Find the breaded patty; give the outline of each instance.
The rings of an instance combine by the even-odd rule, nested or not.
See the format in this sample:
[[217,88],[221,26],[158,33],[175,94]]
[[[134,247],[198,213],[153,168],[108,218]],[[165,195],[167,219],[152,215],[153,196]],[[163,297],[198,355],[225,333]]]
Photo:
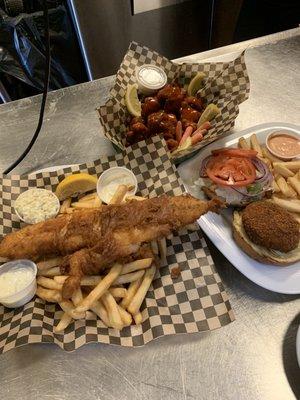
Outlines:
[[244,228],[248,236],[253,243],[286,253],[294,249],[298,246],[300,237],[299,232],[299,224],[286,210],[268,201],[260,201],[248,205],[242,212],[242,220]]

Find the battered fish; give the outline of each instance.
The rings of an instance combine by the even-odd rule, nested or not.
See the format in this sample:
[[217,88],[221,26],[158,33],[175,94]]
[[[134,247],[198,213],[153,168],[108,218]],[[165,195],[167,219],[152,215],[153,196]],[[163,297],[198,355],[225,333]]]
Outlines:
[[125,204],[107,206],[101,210],[77,211],[72,214],[26,227],[5,237],[0,244],[0,256],[11,259],[26,258],[34,260],[56,255],[66,255],[61,268],[61,272],[71,275],[65,282],[63,289],[63,296],[68,299],[79,285],[81,277],[87,274],[96,274],[104,268],[116,261],[120,261],[139,250],[141,244],[167,236],[171,233],[195,221],[203,214],[209,211],[216,211],[220,205],[218,201],[201,201],[188,195],[184,196],[171,197],[163,196],[145,200],[141,202],[135,200]]

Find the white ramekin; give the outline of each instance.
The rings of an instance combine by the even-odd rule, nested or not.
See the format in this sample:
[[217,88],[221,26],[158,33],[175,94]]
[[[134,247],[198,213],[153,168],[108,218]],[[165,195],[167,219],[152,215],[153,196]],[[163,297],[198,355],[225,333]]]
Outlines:
[[34,296],[36,291],[37,285],[36,283],[37,267],[35,263],[29,260],[14,260],[16,261],[11,261],[4,264],[0,266],[0,274],[6,272],[11,268],[19,266],[23,268],[30,268],[32,271],[32,279],[29,284],[21,290],[15,293],[8,296],[2,297],[0,292],[0,303],[9,308],[15,308],[20,307],[29,302]]

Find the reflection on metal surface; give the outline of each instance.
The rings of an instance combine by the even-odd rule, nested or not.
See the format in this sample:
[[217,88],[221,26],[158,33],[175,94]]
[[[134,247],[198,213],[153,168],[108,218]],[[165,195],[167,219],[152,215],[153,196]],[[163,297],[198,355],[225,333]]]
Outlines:
[[145,12],[157,9],[168,6],[179,4],[190,0],[133,0],[133,14],[136,14]]
[[[9,95],[1,81],[0,82],[0,98],[4,104],[5,103],[11,101],[11,99]],[[1,52],[1,47],[0,50]]]
[[74,4],[73,0],[67,0],[68,2],[70,12],[75,26],[75,30],[77,35],[80,47],[84,61],[86,69],[87,74],[90,81],[92,81],[93,80],[90,66],[88,57],[80,30],[76,8]]

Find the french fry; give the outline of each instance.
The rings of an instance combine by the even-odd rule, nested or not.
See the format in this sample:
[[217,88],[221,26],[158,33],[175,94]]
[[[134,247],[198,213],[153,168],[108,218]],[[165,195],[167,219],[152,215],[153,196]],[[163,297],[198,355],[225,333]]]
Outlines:
[[128,305],[129,305],[137,291],[141,284],[143,279],[143,277],[142,277],[137,280],[133,282],[132,281],[127,289],[127,293],[125,297],[123,299],[120,304],[124,309],[126,309]]
[[159,250],[157,241],[153,240],[152,242],[151,240],[151,247],[152,251],[155,255],[159,255]]
[[262,148],[263,156],[271,161],[273,163],[275,162],[279,162],[282,161],[271,153],[270,152],[264,145]]
[[102,297],[102,300],[105,307],[107,311],[110,323],[111,326],[116,329],[120,330],[122,329],[124,325],[119,311],[118,305],[115,300],[113,296],[108,292],[105,292]]
[[297,198],[297,193],[292,186],[288,183],[287,184],[290,195],[289,197],[295,199]]
[[38,270],[45,270],[49,269],[53,267],[59,266],[62,260],[62,257],[57,257],[45,261],[41,261],[37,263],[37,266]]
[[76,309],[73,304],[70,300],[63,300],[59,302],[59,304],[63,311],[69,315],[74,319],[80,319],[85,318],[85,312],[80,313],[76,312]]
[[[91,276],[83,276],[81,279],[81,286],[95,286],[101,281],[102,277],[103,276],[97,275],[93,275]],[[58,275],[54,277],[54,279],[55,281],[61,284],[63,284],[69,276],[63,275]]]
[[140,325],[143,321],[142,315],[141,312],[136,313],[138,314],[133,315],[133,319],[134,319],[136,325]]
[[58,267],[54,267],[46,270],[38,270],[37,274],[38,276],[53,277],[60,274],[60,268]]
[[135,271],[148,268],[151,266],[153,259],[151,258],[147,258],[145,259],[141,259],[128,263],[124,265],[122,271],[121,276],[132,272]]
[[290,186],[292,186],[298,194],[299,196],[300,194],[300,180],[295,176],[293,177],[289,177],[287,180]]
[[163,238],[158,241],[158,245],[160,257],[161,260],[164,261],[166,260],[167,250],[166,244],[166,240],[167,239]]
[[128,201],[135,200],[139,201],[143,201],[147,199],[145,198],[140,196],[132,195],[128,195],[125,200]]
[[272,170],[272,162],[267,158],[264,157],[260,159],[267,165],[270,170]]
[[279,163],[275,163],[274,166],[274,171],[286,178],[294,176],[294,173],[291,171],[285,166]]
[[79,209],[90,209],[99,208],[99,206],[97,207],[94,206],[94,200],[90,200],[92,201],[77,202],[73,202],[71,205],[71,207]]
[[262,149],[258,141],[256,134],[255,133],[250,136],[250,140],[251,146],[253,150],[257,151],[259,157],[263,157]]
[[66,213],[68,214],[72,214],[75,210],[75,208],[69,207],[70,208],[66,209]]
[[244,137],[240,137],[242,138],[239,138],[238,143],[238,147],[244,149],[248,149],[246,150],[250,149],[250,146]]
[[124,325],[125,326],[130,326],[132,322],[132,316],[125,310],[119,305],[116,306],[118,306],[118,310],[121,318]]
[[275,178],[272,182],[272,186],[273,190],[275,193],[279,193],[280,191],[280,189],[276,182]]
[[104,306],[100,298],[99,300],[94,302],[91,306],[90,309],[102,320],[103,324],[107,326],[108,328],[110,325],[110,323],[107,311]]
[[128,191],[128,189],[127,185],[119,185],[115,193],[110,202],[110,204],[120,204],[123,200]]
[[70,207],[71,203],[71,198],[68,198],[64,200],[60,208],[60,209],[59,213],[62,214],[66,213],[66,210]]
[[144,276],[145,272],[144,270],[140,270],[135,272],[123,275],[118,276],[114,282],[114,285],[117,285],[132,282]]
[[43,300],[53,303],[56,303],[62,300],[62,293],[56,290],[46,289],[40,286],[37,286],[36,295]]
[[[143,276],[144,272],[144,271],[139,270],[137,271],[132,273],[121,275],[117,278],[116,282],[114,282],[114,285],[128,283],[138,279],[139,277]],[[99,283],[103,278],[102,276],[96,275],[92,275],[90,276],[83,276],[81,279],[81,286],[97,286]],[[63,284],[68,277],[69,276],[55,276],[54,279],[57,283],[62,284]],[[117,297],[125,297],[122,295],[118,296],[114,296]],[[116,289],[118,288],[114,288],[114,290]]]
[[37,284],[45,288],[49,289],[58,290],[58,291],[62,290],[62,284],[59,283],[50,278],[42,276],[38,276],[37,279]]
[[115,264],[108,273],[98,284],[82,301],[76,308],[76,312],[84,312],[88,310],[94,302],[98,300],[109,288],[114,282],[120,274],[122,270],[122,265],[120,264]]
[[77,306],[83,299],[83,295],[81,289],[82,288],[79,288],[75,290],[73,294],[71,299],[75,306]]
[[102,280],[102,276],[95,275],[93,276],[86,276],[82,277],[81,282],[81,286],[97,286],[100,282]]
[[113,296],[115,298],[124,298],[127,294],[127,289],[125,288],[113,288],[113,287],[109,289],[109,291]]
[[280,175],[278,175],[277,179],[276,177],[276,182],[280,190],[283,194],[284,196],[289,198],[292,197],[293,197],[293,195],[292,191],[291,191],[289,186],[284,178]]
[[128,304],[127,310],[133,315],[137,314],[150,286],[155,275],[156,269],[157,268],[153,265],[151,268],[147,269],[145,275],[141,284],[129,305]]
[[63,313],[62,317],[57,326],[53,328],[54,333],[59,333],[66,329],[69,324],[73,321],[72,317],[70,317],[67,313]]
[[274,203],[288,211],[296,213],[300,213],[300,200],[288,199],[290,200],[280,198],[275,196],[272,197]]
[[78,202],[82,202],[94,200],[97,196],[98,197],[96,193],[91,193],[93,194],[89,194],[85,195],[78,200]]
[[295,160],[297,161],[290,161],[274,163],[274,167],[275,169],[276,165],[280,165],[285,167],[294,172],[298,172],[300,169],[300,160]]
[[102,206],[102,202],[98,196],[96,196],[94,200],[94,207],[97,208],[101,208]]
[[56,275],[58,276],[54,276],[53,280],[54,279],[57,283],[64,284],[65,280],[69,277],[66,275]]

